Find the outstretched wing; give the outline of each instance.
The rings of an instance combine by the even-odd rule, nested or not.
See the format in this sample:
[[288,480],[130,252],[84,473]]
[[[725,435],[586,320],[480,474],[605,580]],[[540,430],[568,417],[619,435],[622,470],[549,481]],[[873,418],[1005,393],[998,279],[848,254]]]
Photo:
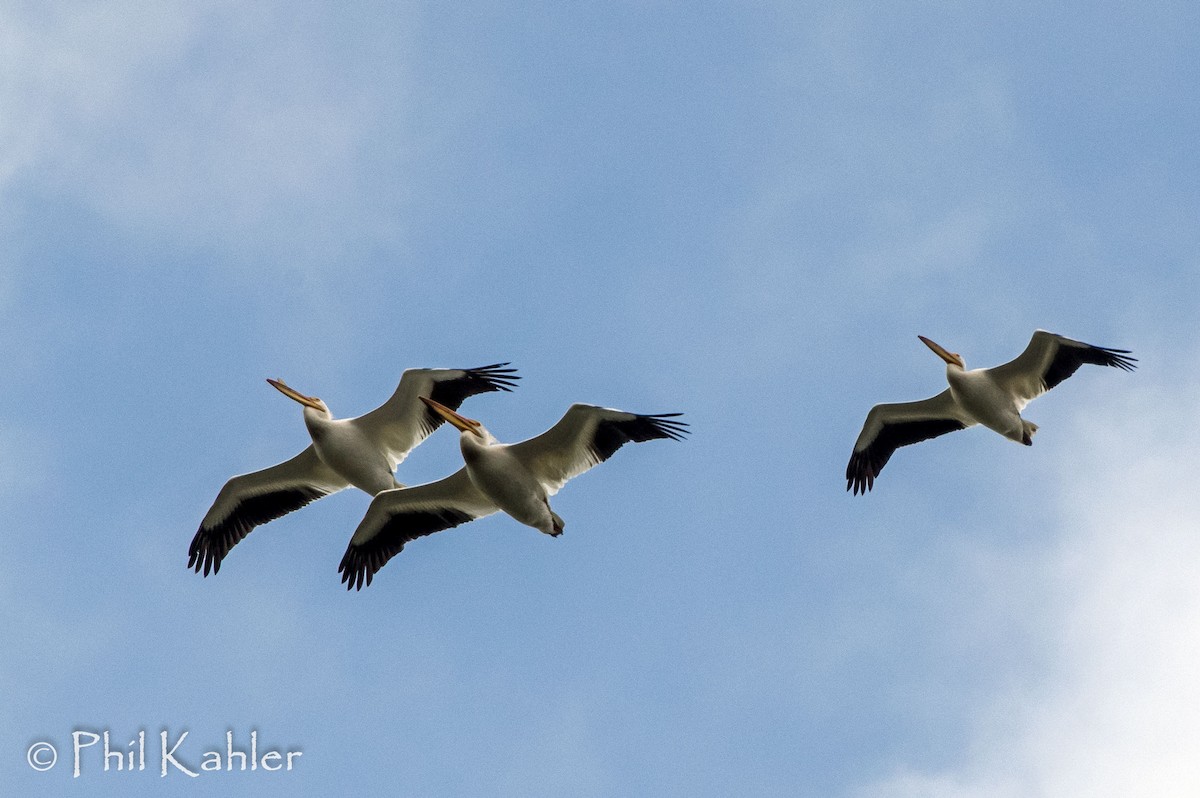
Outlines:
[[1036,330],[1024,351],[1015,359],[986,371],[998,385],[1018,398],[1020,407],[1070,377],[1083,363],[1115,367],[1128,371],[1134,370],[1136,359],[1129,356],[1129,351],[1095,346],[1042,330]]
[[856,442],[846,470],[847,490],[852,490],[855,495],[869,491],[874,481],[897,448],[919,442],[970,426],[975,423],[963,414],[947,389],[934,397],[916,402],[880,404],[870,410],[861,432]]
[[584,404],[573,404],[561,420],[544,433],[509,447],[510,452],[523,462],[542,483],[550,495],[556,493],[565,482],[606,460],[627,442],[641,442],[657,439],[681,440],[688,431],[686,423],[674,420],[680,413],[644,415]]
[[349,421],[362,429],[369,439],[378,441],[386,450],[390,465],[394,469],[406,455],[445,421],[418,400],[422,396],[429,397],[456,411],[466,399],[477,394],[494,391],[510,391],[519,377],[505,362],[471,369],[409,369],[404,372],[395,392],[384,404],[372,411]]
[[358,589],[371,584],[374,575],[410,541],[495,513],[499,509],[473,485],[464,468],[441,480],[417,486],[383,491],[375,496],[352,538],[338,568],[347,589]]
[[202,522],[189,547],[188,567],[207,576],[210,571],[217,574],[223,559],[231,549],[257,526],[300,508],[319,498],[346,488],[349,483],[321,461],[311,445],[295,457],[267,469],[233,477],[223,487]]

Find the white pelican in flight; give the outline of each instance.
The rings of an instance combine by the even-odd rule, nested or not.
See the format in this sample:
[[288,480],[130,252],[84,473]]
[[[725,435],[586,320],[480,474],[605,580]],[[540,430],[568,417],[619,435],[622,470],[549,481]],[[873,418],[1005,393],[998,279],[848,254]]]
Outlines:
[[188,567],[200,573],[218,572],[224,556],[255,527],[352,485],[373,495],[400,486],[392,472],[407,454],[443,423],[443,417],[421,405],[417,399],[433,395],[446,405],[457,408],[469,396],[492,391],[510,391],[518,377],[506,362],[470,369],[407,369],[392,396],[379,408],[356,418],[335,420],[322,399],[303,395],[278,380],[266,380],[278,390],[303,406],[303,418],[313,443],[295,457],[266,469],[233,477],[222,488],[190,544]]
[[573,404],[560,421],[544,433],[516,444],[500,444],[479,421],[468,419],[435,400],[421,397],[425,404],[461,431],[460,446],[466,466],[445,479],[413,487],[384,491],[375,497],[353,536],[338,568],[348,589],[370,585],[374,575],[411,540],[502,511],[518,521],[554,537],[563,532],[563,521],[551,508],[547,499],[570,480],[611,457],[625,443],[667,438],[681,441],[688,424],[673,419],[681,413],[642,415],[585,404]]
[[1038,427],[1019,415],[1028,402],[1068,379],[1083,363],[1110,366],[1132,372],[1136,359],[1128,356],[1130,351],[1094,346],[1038,329],[1023,353],[1010,362],[988,369],[966,370],[963,358],[923,336],[917,337],[947,363],[946,377],[950,387],[933,397],[921,401],[875,405],[870,411],[854,447],[846,472],[847,490],[865,494],[897,448],[971,426],[980,424],[1014,441],[1029,446]]

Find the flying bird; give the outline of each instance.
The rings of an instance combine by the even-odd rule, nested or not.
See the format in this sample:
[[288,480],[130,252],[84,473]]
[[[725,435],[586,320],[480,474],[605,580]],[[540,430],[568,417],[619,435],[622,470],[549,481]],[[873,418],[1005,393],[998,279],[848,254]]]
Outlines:
[[551,509],[548,499],[568,481],[610,458],[624,443],[663,439],[681,440],[687,432],[687,423],[675,420],[679,413],[644,415],[584,404],[573,404],[559,422],[542,434],[516,444],[500,444],[479,421],[463,417],[435,399],[422,397],[424,404],[460,430],[460,447],[466,466],[442,480],[408,488],[383,491],[375,497],[350,542],[338,569],[348,590],[370,585],[374,575],[411,540],[502,511],[519,521],[555,538],[563,532],[564,521]]
[[470,369],[409,369],[404,372],[394,393],[383,405],[359,417],[335,420],[323,400],[301,394],[279,380],[267,379],[268,383],[303,406],[303,419],[313,442],[297,456],[269,468],[231,478],[221,490],[190,544],[188,566],[198,573],[218,572],[224,556],[256,527],[352,485],[372,495],[401,486],[392,475],[397,465],[443,422],[443,417],[420,403],[417,399],[432,395],[447,406],[457,408],[468,397],[485,392],[510,391],[518,377],[506,362]]
[[1130,351],[1094,346],[1038,329],[1022,354],[1008,363],[988,369],[966,370],[964,359],[923,336],[917,337],[947,363],[946,374],[949,387],[934,397],[920,401],[876,405],[870,410],[853,450],[846,472],[847,490],[865,494],[897,448],[980,424],[1016,442],[1029,446],[1038,427],[1019,415],[1028,402],[1054,387],[1072,375],[1083,364],[1110,366],[1132,372],[1136,359],[1128,356]]

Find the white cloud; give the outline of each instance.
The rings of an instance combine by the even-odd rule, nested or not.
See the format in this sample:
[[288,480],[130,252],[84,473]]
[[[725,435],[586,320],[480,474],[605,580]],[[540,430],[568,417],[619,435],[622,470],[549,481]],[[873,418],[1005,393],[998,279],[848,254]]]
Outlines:
[[1148,386],[1143,373],[1141,386],[1122,397],[1108,395],[1076,415],[1074,441],[1062,441],[1059,523],[1048,524],[1048,533],[1060,536],[1048,566],[1029,577],[1053,582],[1035,589],[1059,597],[1039,615],[1027,618],[1056,649],[1048,668],[1025,682],[1033,686],[994,698],[975,712],[975,733],[960,763],[932,774],[910,765],[860,792],[867,796],[1122,796],[1192,796],[1200,793],[1200,668],[1200,498],[1188,483],[1200,465],[1200,431],[1185,422],[1200,412],[1198,385]]
[[45,165],[47,161],[68,159],[70,152],[87,146],[84,139],[95,125],[110,122],[127,106],[132,78],[181,48],[191,26],[187,5],[128,3],[58,5],[53,7],[26,6],[19,11],[9,4],[0,10],[0,93],[6,113],[0,119],[0,181],[6,184],[24,171]]

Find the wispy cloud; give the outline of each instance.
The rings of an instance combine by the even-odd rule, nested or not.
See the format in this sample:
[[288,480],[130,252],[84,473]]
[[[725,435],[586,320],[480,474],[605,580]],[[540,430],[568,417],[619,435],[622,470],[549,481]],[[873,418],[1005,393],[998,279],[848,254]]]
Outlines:
[[129,0],[111,4],[77,4],[69,9],[0,11],[0,184],[0,194],[27,191],[49,200],[79,204],[124,231],[161,236],[168,230],[173,241],[209,248],[277,253],[277,263],[327,262],[344,251],[347,240],[384,236],[387,225],[364,202],[359,184],[379,163],[365,151],[386,138],[393,153],[403,145],[379,130],[379,108],[404,93],[399,74],[383,74],[361,83],[354,49],[342,47],[336,27],[298,25],[290,9],[267,4],[251,14],[224,2],[152,4]]

